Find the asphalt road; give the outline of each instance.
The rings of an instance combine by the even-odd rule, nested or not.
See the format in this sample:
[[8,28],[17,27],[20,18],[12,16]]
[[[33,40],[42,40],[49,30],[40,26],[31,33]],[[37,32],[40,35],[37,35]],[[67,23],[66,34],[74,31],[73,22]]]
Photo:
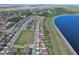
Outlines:
[[35,33],[34,42],[33,46],[32,55],[39,55],[40,51],[39,53],[39,44],[40,38],[39,38],[40,26],[40,22],[42,18],[40,16],[40,18],[36,24]]
[[[4,47],[4,48],[0,53],[3,54],[7,54],[7,53],[9,49],[14,43],[18,37],[20,33],[28,24],[28,22],[30,22],[32,18],[33,17],[28,18],[30,19],[24,18],[24,20],[19,23],[18,23],[17,27],[13,28],[13,30],[12,29],[8,31],[12,31],[12,32],[15,31],[16,31],[15,35],[13,37],[9,43],[8,42],[6,47]],[[18,26],[21,25],[20,27]],[[22,22],[22,23],[21,24],[21,22]],[[23,22],[24,22],[24,23],[23,24]]]

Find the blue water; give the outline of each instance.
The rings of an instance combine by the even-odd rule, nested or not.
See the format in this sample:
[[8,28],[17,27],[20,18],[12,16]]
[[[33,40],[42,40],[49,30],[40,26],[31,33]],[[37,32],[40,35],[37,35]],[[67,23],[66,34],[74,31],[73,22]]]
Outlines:
[[70,44],[75,51],[79,54],[79,15],[64,15],[66,16],[61,16],[56,18],[54,22],[56,26],[57,26],[60,31],[64,36]]

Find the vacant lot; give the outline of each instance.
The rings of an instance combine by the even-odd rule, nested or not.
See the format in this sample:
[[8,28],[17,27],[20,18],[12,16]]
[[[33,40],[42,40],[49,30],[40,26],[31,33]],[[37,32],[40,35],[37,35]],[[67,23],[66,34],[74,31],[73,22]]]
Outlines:
[[17,45],[21,47],[22,46],[28,46],[28,45],[33,43],[34,35],[34,31],[30,30],[32,29],[26,29],[28,30],[23,30],[20,35],[15,42],[14,46],[15,44],[17,47]]

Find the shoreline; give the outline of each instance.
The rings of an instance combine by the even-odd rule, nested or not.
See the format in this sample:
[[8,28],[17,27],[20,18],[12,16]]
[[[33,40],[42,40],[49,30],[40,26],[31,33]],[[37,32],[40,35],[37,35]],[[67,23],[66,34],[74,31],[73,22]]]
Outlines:
[[[70,44],[64,36],[60,31],[57,26],[56,26],[54,22],[56,18],[61,16],[65,16],[65,14],[62,14],[64,15],[59,15],[54,17],[52,20],[52,24],[60,35],[63,39],[65,43],[68,47],[71,52],[75,55],[78,55],[75,50],[74,50]],[[66,14],[67,15],[78,15],[76,14]]]

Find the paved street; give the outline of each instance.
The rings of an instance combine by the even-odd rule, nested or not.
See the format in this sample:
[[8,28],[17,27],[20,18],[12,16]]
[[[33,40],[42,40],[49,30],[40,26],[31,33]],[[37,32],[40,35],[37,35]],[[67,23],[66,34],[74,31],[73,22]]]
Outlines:
[[36,24],[35,34],[33,47],[33,53],[31,54],[36,55],[37,53],[37,51],[36,50],[39,45],[39,27],[40,19]]
[[3,54],[7,54],[7,52],[9,49],[11,47],[18,37],[21,31],[27,26],[28,22],[30,22],[32,18],[33,17],[28,18],[30,19],[24,18],[21,24],[21,22],[19,23],[18,21],[18,25],[14,28],[13,28],[12,32],[15,31],[16,31],[15,35],[13,37],[10,41],[9,44],[8,42],[6,47],[4,47],[4,48],[0,53]]
[[[46,43],[45,43],[45,38],[43,38],[43,37],[45,37],[45,35],[42,35],[42,38],[40,38],[41,35],[40,34],[43,34],[43,30],[42,29],[45,29],[43,28],[43,21],[42,20],[44,20],[43,17],[40,18],[39,21],[36,23],[36,29],[35,29],[35,37],[34,37],[33,51],[32,52],[33,55],[39,55],[39,54],[44,54],[45,55],[45,54],[48,54],[48,52],[47,52]],[[44,52],[45,49],[45,52]],[[42,41],[42,40],[44,40]],[[42,25],[42,26],[41,25]],[[41,29],[42,28],[42,29]],[[43,43],[44,42],[44,43]],[[40,47],[41,46],[41,47]]]

